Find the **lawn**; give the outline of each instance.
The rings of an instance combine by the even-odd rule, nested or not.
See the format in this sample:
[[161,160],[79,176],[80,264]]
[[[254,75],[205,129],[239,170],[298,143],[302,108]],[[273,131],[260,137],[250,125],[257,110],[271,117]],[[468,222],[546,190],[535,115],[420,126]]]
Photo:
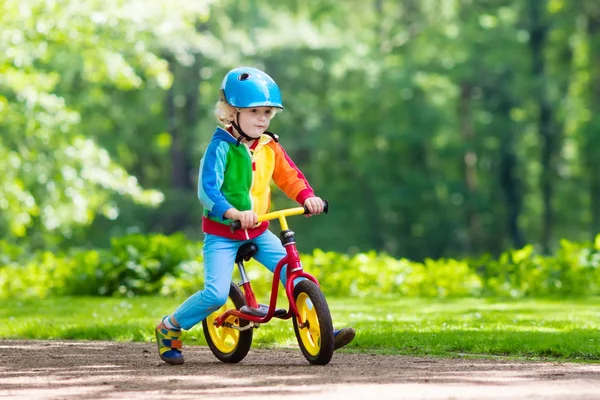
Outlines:
[[[357,329],[357,338],[345,351],[416,355],[459,356],[504,356],[534,359],[556,359],[574,361],[600,361],[600,318],[599,299],[556,300],[442,299],[342,299],[328,298],[336,328],[350,325]],[[79,297],[67,297],[42,300],[17,301],[13,300],[3,301],[0,307],[0,339],[59,339],[137,341],[153,341],[153,329],[160,317],[174,310],[181,300],[144,297],[130,299]],[[274,320],[255,331],[253,346],[259,348],[282,347],[297,347],[291,321]],[[184,343],[188,345],[206,345],[200,324],[184,334]]]

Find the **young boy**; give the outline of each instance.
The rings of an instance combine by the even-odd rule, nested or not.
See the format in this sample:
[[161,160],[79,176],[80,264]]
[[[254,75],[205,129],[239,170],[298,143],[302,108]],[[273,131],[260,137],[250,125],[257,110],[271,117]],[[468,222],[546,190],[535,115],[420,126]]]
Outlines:
[[[185,300],[171,315],[164,317],[156,330],[160,359],[170,364],[182,364],[184,360],[181,350],[181,329],[189,330],[227,302],[236,253],[243,243],[252,240],[260,248],[254,257],[273,273],[278,262],[286,253],[278,237],[268,230],[268,222],[257,223],[258,216],[268,212],[270,204],[270,179],[290,198],[307,207],[311,214],[317,215],[323,211],[323,200],[316,196],[302,173],[291,160],[278,142],[277,136],[267,131],[271,120],[277,112],[283,110],[279,88],[273,79],[262,71],[254,68],[245,67],[232,70],[225,77],[221,86],[221,98],[217,104],[216,116],[226,129],[217,128],[200,164],[198,191],[198,196],[205,209],[202,227],[205,237],[204,245],[205,287]],[[353,341],[355,333],[351,327],[335,331],[335,350]],[[241,220],[241,229],[232,234],[228,225],[229,220]],[[286,278],[285,267],[281,274],[282,284]]]

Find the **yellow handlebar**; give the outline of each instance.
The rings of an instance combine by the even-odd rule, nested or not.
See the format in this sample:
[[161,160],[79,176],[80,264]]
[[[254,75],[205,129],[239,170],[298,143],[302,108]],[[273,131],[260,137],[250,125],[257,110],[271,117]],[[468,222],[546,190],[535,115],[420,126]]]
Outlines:
[[285,209],[264,214],[258,217],[258,222],[261,222],[275,219],[278,218],[281,226],[281,230],[288,230],[289,228],[287,222],[286,217],[290,216],[301,215],[305,214],[307,210],[303,207],[297,207],[295,208]]
[[[275,219],[279,219],[281,230],[288,230],[289,228],[287,222],[286,217],[298,215],[309,214],[308,210],[304,207],[297,207],[275,211],[265,214],[258,216],[258,222],[262,222]],[[240,220],[235,220],[230,223],[230,227],[232,232],[236,230],[241,228]],[[328,202],[325,200],[323,200],[324,206],[324,212],[327,213],[328,211]]]

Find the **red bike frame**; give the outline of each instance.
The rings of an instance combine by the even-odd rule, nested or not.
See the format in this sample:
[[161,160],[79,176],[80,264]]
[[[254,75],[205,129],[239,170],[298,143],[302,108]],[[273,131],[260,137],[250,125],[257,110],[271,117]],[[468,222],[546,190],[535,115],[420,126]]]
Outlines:
[[[239,318],[257,323],[265,323],[269,321],[273,318],[275,312],[281,272],[284,265],[288,265],[286,273],[287,277],[285,289],[289,304],[289,308],[286,315],[276,317],[282,319],[288,319],[295,315],[298,318],[299,326],[303,326],[304,322],[299,314],[295,301],[293,292],[294,286],[294,281],[299,278],[305,278],[311,280],[320,287],[319,283],[315,277],[305,272],[301,264],[295,241],[293,237],[294,233],[288,229],[287,223],[285,219],[286,216],[304,214],[308,213],[304,207],[299,207],[266,214],[258,218],[259,222],[277,218],[279,218],[283,233],[292,234],[284,245],[287,253],[278,263],[275,269],[274,274],[268,311],[264,317],[247,314],[235,309],[229,309],[214,320],[214,325],[218,327],[222,326],[229,316],[235,316]],[[251,287],[250,282],[246,282],[242,286],[244,290],[247,306],[253,308],[259,307]],[[327,210],[327,204],[324,209]]]

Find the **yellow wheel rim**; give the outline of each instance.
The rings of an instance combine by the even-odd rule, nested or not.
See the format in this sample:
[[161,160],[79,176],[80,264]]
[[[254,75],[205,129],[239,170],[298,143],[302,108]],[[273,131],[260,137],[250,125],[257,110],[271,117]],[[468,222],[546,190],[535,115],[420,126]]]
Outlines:
[[[206,320],[208,327],[210,338],[219,351],[226,354],[234,351],[239,341],[240,331],[233,328],[222,326],[217,328],[214,324],[215,319],[229,309],[236,309],[232,301],[229,297],[227,303],[219,309],[208,316]],[[230,315],[225,321],[239,327],[239,318]]]
[[315,356],[319,354],[321,343],[320,327],[317,313],[313,306],[312,301],[306,293],[299,293],[296,304],[301,318],[305,325],[308,321],[308,326],[299,329],[300,338],[305,349],[310,355]]

